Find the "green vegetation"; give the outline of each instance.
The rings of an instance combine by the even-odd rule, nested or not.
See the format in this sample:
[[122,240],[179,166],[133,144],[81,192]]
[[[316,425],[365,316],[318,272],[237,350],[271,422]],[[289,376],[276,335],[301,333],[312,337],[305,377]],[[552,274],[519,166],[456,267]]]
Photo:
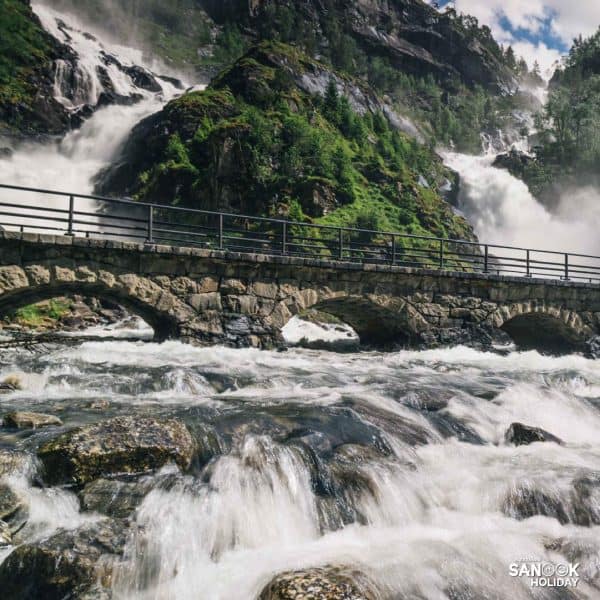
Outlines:
[[588,39],[577,38],[564,62],[563,68],[557,71],[551,83],[549,96],[543,111],[536,117],[536,127],[538,131],[538,140],[536,148],[536,160],[529,163],[521,173],[515,173],[526,182],[534,195],[550,202],[563,184],[593,183],[597,175],[600,158],[600,30]]
[[29,104],[36,92],[35,84],[32,80],[40,67],[49,64],[52,58],[53,49],[49,37],[32,17],[31,10],[27,3],[20,0],[0,0],[0,116],[12,106],[22,103]]
[[449,174],[431,149],[393,128],[380,112],[371,112],[361,115],[353,110],[347,98],[339,93],[333,76],[323,95],[308,95],[298,88],[291,73],[301,73],[308,65],[319,66],[296,49],[282,44],[265,42],[253,49],[230,69],[220,75],[206,91],[187,94],[168,104],[152,131],[165,132],[156,137],[145,137],[136,160],[131,163],[135,178],[131,191],[138,200],[151,200],[197,208],[216,208],[248,214],[280,216],[307,223],[307,227],[295,234],[326,238],[328,234],[308,227],[312,223],[460,238],[473,236],[469,227],[441,198],[437,190]]
[[15,323],[24,327],[37,329],[40,328],[53,328],[59,320],[70,312],[70,303],[65,299],[53,299],[51,300],[42,302],[24,307],[17,310],[9,319],[10,323]]

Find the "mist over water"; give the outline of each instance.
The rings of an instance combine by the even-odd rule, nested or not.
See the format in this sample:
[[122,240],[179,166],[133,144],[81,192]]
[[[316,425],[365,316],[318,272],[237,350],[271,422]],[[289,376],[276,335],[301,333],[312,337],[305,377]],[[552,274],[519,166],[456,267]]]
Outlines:
[[600,255],[600,238],[597,233],[600,216],[600,193],[592,187],[581,188],[564,195],[559,206],[552,213],[532,195],[525,183],[513,176],[506,170],[493,167],[494,155],[475,156],[452,153],[445,153],[444,158],[447,165],[460,173],[461,179],[459,206],[473,226],[481,242],[537,249]]

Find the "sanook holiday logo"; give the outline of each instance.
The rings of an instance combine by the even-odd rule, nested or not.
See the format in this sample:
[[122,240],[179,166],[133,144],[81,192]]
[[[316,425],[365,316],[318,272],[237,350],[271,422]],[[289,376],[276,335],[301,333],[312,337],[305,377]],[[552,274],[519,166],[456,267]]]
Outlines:
[[532,560],[522,560],[513,562],[509,566],[509,575],[512,577],[529,578],[531,587],[548,588],[559,588],[576,587],[579,581],[579,563],[553,563],[548,561]]

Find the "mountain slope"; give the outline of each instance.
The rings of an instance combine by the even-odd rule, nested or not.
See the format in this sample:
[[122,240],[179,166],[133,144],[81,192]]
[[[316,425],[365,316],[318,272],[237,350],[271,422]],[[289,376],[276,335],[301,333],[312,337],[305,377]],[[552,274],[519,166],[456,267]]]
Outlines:
[[277,42],[263,42],[215,79],[206,91],[189,93],[170,103],[164,110],[141,123],[135,129],[119,160],[99,177],[98,192],[133,195],[138,199],[249,214],[280,215],[332,223],[472,239],[471,227],[440,197],[440,189],[448,187],[450,175],[434,152],[398,130],[395,113],[364,84],[311,59],[294,48]]

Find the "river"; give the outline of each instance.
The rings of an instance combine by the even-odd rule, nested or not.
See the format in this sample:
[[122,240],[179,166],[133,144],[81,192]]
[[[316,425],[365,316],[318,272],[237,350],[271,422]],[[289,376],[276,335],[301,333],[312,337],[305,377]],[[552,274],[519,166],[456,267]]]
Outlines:
[[[296,349],[284,353],[218,348],[195,348],[175,342],[162,344],[98,341],[75,348],[57,347],[42,355],[16,354],[4,357],[0,377],[18,372],[25,389],[2,397],[2,410],[27,410],[58,415],[69,428],[120,414],[181,418],[200,439],[214,438],[210,461],[183,475],[169,467],[151,478],[150,490],[133,516],[125,562],[114,581],[115,598],[192,599],[253,599],[273,575],[285,570],[325,564],[355,565],[370,577],[389,598],[560,598],[533,592],[526,579],[510,578],[507,565],[526,556],[558,563],[574,556],[581,565],[576,598],[600,598],[600,526],[582,526],[585,516],[600,524],[600,490],[580,483],[599,474],[600,370],[598,363],[579,356],[543,357],[536,353],[487,354],[461,347],[421,352],[335,354]],[[75,492],[36,486],[35,470],[13,480],[32,508],[24,538],[47,536],[60,527],[72,528],[95,516],[81,512]],[[541,443],[517,447],[505,443],[504,434],[513,421],[541,427],[561,438],[565,444]],[[49,436],[48,431],[0,432],[0,446],[32,449]]]
[[[383,600],[600,599],[600,363],[580,356],[548,357],[534,352],[484,353],[462,347],[424,351],[336,353],[292,348],[285,352],[193,347],[172,341],[164,344],[100,340],[77,346],[52,346],[41,352],[12,351],[1,356],[0,382],[10,376],[23,388],[0,396],[1,413],[27,410],[59,416],[65,430],[123,415],[176,418],[187,424],[202,451],[188,473],[171,466],[143,478],[143,490],[124,526],[127,546],[110,584],[114,599],[167,600],[252,600],[278,572],[330,564],[356,568],[370,578]],[[177,92],[167,87],[161,94],[147,94],[139,105],[102,108],[79,130],[57,145],[24,147],[9,160],[0,161],[0,179],[14,183],[91,190],[93,174],[109,162],[133,125],[159,108]],[[488,159],[455,155],[447,160],[464,175],[462,206],[480,234],[494,242],[523,244],[523,238],[595,244],[596,237],[584,219],[556,222],[510,174],[493,170]],[[38,446],[56,434],[56,428],[18,431],[0,427],[0,449],[26,451],[33,458],[5,479],[29,508],[17,543],[33,543],[101,518],[105,508],[84,512],[77,489],[42,485],[43,473],[34,456]],[[527,577],[511,577],[508,565],[523,560],[579,563],[577,588],[534,588]],[[564,442],[513,446],[504,435],[515,421],[545,429]],[[90,68],[99,43],[74,32]],[[55,14],[39,4],[35,9],[51,31]],[[0,563],[15,548],[0,548]],[[143,338],[150,334],[142,326],[133,328]]]

